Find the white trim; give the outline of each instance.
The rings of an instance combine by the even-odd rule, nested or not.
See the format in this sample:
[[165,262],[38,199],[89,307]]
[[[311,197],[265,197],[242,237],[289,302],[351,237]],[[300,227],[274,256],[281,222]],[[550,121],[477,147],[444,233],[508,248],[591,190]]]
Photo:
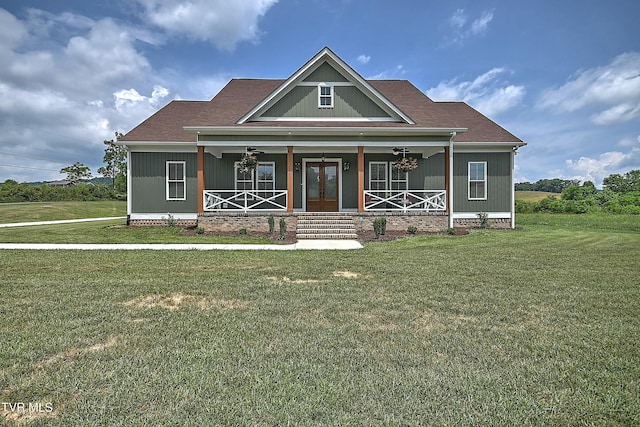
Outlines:
[[[171,160],[167,160],[165,163],[165,173],[166,171],[165,180],[165,187],[166,191],[165,196],[166,196],[165,201],[185,201],[187,198],[187,180],[186,161]],[[170,164],[182,164],[182,178],[178,179],[170,180]],[[183,183],[183,197],[170,197],[170,183]]]
[[[487,195],[488,189],[488,168],[487,161],[468,161],[467,187],[468,193],[468,200],[473,201],[485,201],[488,199]],[[476,179],[472,180],[471,177],[471,164],[483,164],[483,179],[481,180]],[[477,183],[481,182],[484,184],[483,197],[471,197],[471,182]]]
[[510,196],[511,202],[511,228],[515,230],[515,197],[514,174],[514,166],[515,150],[512,150],[510,157],[510,180],[511,198]]
[[329,82],[331,83],[315,81],[317,82],[305,81],[301,81],[296,84],[296,86],[312,87],[316,87],[320,84],[330,84],[331,86],[338,87],[354,87],[355,85],[351,82]]
[[131,216],[132,210],[132,205],[133,201],[132,190],[133,185],[132,176],[131,166],[132,162],[131,153],[130,147],[126,146],[127,150],[127,214]]
[[238,121],[237,124],[242,124],[248,121],[254,116],[258,115],[270,105],[280,99],[316,68],[322,62],[332,61],[332,66],[337,66],[337,70],[369,96],[374,102],[379,103],[381,108],[396,115],[408,124],[416,124],[413,120],[385,97],[372,86],[350,66],[327,47],[325,47],[293,74],[269,95],[253,108]]
[[[318,104],[318,109],[334,109],[334,99],[335,91],[333,85],[324,83],[319,83],[317,86],[317,90],[318,98],[317,96]],[[322,91],[323,88],[329,88],[329,94],[323,94]],[[329,99],[329,104],[323,104],[323,98],[324,100]]]
[[[510,212],[491,212],[487,214],[489,219],[507,219],[511,218]],[[478,213],[454,213],[453,216],[454,219],[479,219]]]
[[[338,212],[342,212],[342,204],[343,174],[343,164],[342,166],[343,158],[325,158],[324,161],[326,163],[338,163],[338,205]],[[305,212],[307,211],[306,199],[306,164],[316,162],[322,162],[322,158],[302,158],[302,177],[301,181],[302,191],[302,211]]]
[[[133,213],[129,215],[129,220],[166,220],[169,213]],[[171,213],[172,217],[177,220],[195,220],[199,217],[197,213]]]
[[[397,119],[390,117],[327,117],[329,118],[321,117],[267,117],[263,116],[252,119],[255,122],[392,122],[397,123]],[[318,107],[321,108],[329,108],[327,107]]]
[[[278,135],[347,135],[374,135],[395,136],[416,135],[449,137],[452,132],[461,133],[467,132],[468,128],[444,128],[400,126],[396,127],[382,127],[360,126],[349,127],[331,126],[257,126],[182,126],[186,132],[215,135]],[[512,147],[515,143],[503,144],[503,145]],[[206,141],[197,140],[198,145]]]

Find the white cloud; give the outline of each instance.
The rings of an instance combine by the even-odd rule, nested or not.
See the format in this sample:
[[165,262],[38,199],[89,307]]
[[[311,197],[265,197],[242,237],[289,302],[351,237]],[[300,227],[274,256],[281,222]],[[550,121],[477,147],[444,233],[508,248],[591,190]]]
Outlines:
[[597,186],[601,185],[603,178],[615,173],[623,174],[634,169],[640,169],[640,135],[636,138],[624,138],[616,145],[620,148],[627,148],[627,151],[611,151],[602,153],[596,156],[582,156],[576,160],[570,159],[565,161],[565,165],[571,179],[578,179],[582,181],[593,181]]
[[357,57],[357,61],[361,64],[366,64],[370,61],[371,57],[371,56],[366,55],[362,54]]
[[426,91],[427,95],[434,100],[439,101],[464,101],[488,116],[493,116],[501,114],[511,109],[521,103],[525,94],[525,90],[524,86],[509,85],[501,80],[501,76],[509,72],[503,68],[494,68],[489,71],[477,77],[472,81],[464,81],[460,82],[455,78],[449,81],[440,82],[437,86]]
[[238,43],[244,41],[257,42],[261,35],[258,25],[258,21],[278,0],[247,0],[243,1],[211,0],[137,0],[144,6],[146,15],[152,23],[171,33],[184,35],[199,40],[213,42],[219,49],[232,51]]
[[493,18],[493,11],[484,11],[481,16],[477,19],[473,21],[472,25],[470,30],[472,34],[480,34],[487,30],[489,24]]
[[549,108],[565,112],[571,112],[586,109],[595,109],[599,111],[591,116],[592,123],[599,125],[608,125],[626,122],[640,118],[640,52],[630,52],[619,55],[608,65],[577,72],[567,83],[560,87],[544,91],[539,102],[539,108]]
[[405,75],[406,71],[403,65],[397,65],[395,68],[383,71],[379,73],[366,78],[369,80],[390,79],[396,79],[400,78]]
[[446,42],[452,44],[463,44],[465,40],[471,36],[477,36],[482,34],[487,31],[490,23],[493,19],[493,10],[483,11],[481,15],[469,23],[469,17],[464,9],[458,9],[448,18],[448,24],[452,31],[451,35],[447,37]]

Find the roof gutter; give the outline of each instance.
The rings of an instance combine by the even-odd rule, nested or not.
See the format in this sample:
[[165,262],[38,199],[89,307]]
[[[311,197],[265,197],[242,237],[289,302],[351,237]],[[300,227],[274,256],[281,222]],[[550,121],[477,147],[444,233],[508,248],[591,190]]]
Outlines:
[[351,126],[258,126],[184,126],[183,129],[190,133],[206,135],[320,135],[353,135],[357,136],[370,135],[405,135],[409,134],[414,135],[448,135],[452,132],[459,133],[467,132],[468,128],[439,128],[417,127],[379,127]]

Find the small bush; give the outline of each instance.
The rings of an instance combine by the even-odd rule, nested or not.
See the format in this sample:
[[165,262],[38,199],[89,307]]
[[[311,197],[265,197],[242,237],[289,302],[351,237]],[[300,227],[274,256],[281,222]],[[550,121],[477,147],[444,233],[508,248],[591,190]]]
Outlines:
[[287,231],[287,227],[285,218],[280,218],[279,225],[279,235],[278,239],[280,240],[284,240]]
[[239,230],[239,234],[242,235],[248,235],[248,230],[246,228],[242,228]]
[[203,235],[205,232],[204,228],[202,227],[196,227],[195,232],[198,235]]
[[484,212],[482,212],[477,214],[479,219],[480,219],[480,223],[479,227],[482,229],[486,229],[490,228],[490,225],[488,217],[489,216],[488,213]]
[[273,234],[273,233],[275,229],[275,219],[273,214],[272,214],[268,216],[269,234]]
[[456,228],[451,227],[453,228],[447,228],[447,233],[450,235],[456,235],[457,231]]
[[374,220],[373,224],[374,232],[377,239],[380,235],[384,235],[386,231],[386,218],[384,217],[378,217],[374,219]]
[[409,226],[407,229],[407,233],[411,235],[415,235],[417,232],[417,227],[413,226]]

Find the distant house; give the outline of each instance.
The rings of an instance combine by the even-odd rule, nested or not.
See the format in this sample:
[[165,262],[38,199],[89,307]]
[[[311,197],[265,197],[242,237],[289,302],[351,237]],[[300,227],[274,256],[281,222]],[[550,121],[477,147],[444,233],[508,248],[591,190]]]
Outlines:
[[[329,48],[324,48],[286,79],[233,79],[210,101],[172,101],[118,140],[128,148],[128,213],[131,224],[158,224],[170,213],[173,218],[183,222],[204,224],[208,227],[264,228],[268,214],[286,218],[294,225],[300,216],[321,212],[352,217],[357,224],[368,224],[377,216],[387,216],[390,227],[403,228],[412,225],[424,230],[440,230],[456,226],[477,224],[479,213],[486,213],[494,226],[514,227],[513,169],[515,152],[525,142],[463,102],[434,102],[407,80],[366,80]],[[395,167],[404,165],[410,172]]]

